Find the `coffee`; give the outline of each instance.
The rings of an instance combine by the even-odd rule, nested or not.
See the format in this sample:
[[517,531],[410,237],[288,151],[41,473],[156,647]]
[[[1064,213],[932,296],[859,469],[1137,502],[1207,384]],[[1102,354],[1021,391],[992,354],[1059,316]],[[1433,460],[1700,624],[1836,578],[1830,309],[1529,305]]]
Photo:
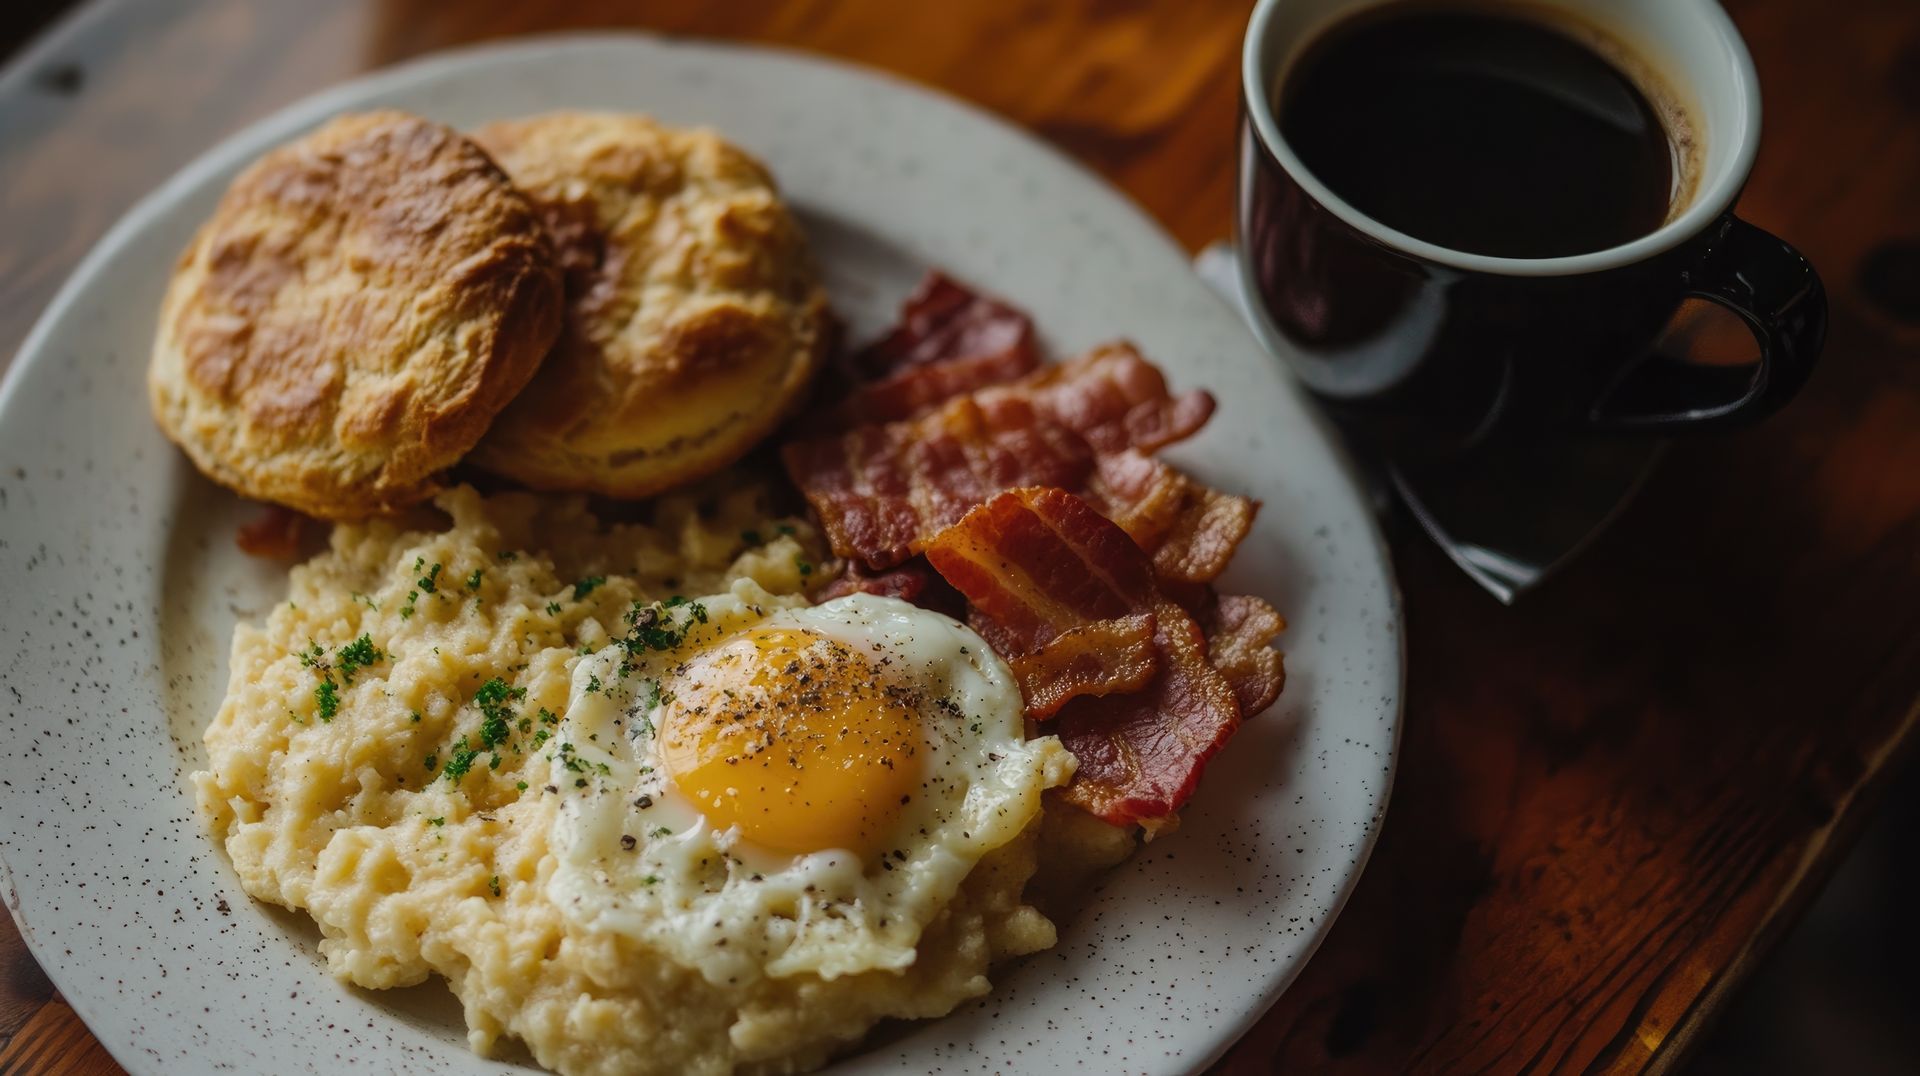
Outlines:
[[1559,24],[1543,9],[1508,4],[1415,2],[1370,9],[1334,26],[1307,47],[1280,85],[1275,109],[1283,136],[1312,175],[1356,209],[1393,229],[1449,249],[1498,257],[1540,258],[1585,254],[1617,246],[1657,230],[1687,194],[1689,139],[1637,83],[1591,43],[1605,40],[1586,28]]

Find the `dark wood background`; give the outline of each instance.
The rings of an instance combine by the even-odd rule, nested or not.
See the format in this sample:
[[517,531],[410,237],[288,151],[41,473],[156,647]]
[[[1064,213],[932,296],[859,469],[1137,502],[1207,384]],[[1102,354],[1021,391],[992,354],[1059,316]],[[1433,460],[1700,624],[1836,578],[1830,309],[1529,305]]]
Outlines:
[[[1833,299],[1829,352],[1801,400],[1758,429],[1680,443],[1631,509],[1579,563],[1510,610],[1497,605],[1404,524],[1390,526],[1406,599],[1411,667],[1400,779],[1380,843],[1357,895],[1300,981],[1219,1066],[1223,1072],[1669,1071],[1819,884],[1912,737],[1920,700],[1920,5],[1908,0],[1732,0],[1728,6],[1754,51],[1766,97],[1764,144],[1741,213],[1798,244],[1823,271]],[[358,72],[448,45],[550,29],[628,26],[792,45],[895,70],[1007,116],[1102,172],[1193,249],[1230,230],[1237,55],[1247,1],[901,4],[882,0],[522,4],[363,0],[324,4],[197,0],[83,5],[0,75],[0,356],[8,357],[82,253],[132,201],[224,134],[306,93]],[[0,927],[0,1070],[96,1073],[115,1069],[4,923]]]

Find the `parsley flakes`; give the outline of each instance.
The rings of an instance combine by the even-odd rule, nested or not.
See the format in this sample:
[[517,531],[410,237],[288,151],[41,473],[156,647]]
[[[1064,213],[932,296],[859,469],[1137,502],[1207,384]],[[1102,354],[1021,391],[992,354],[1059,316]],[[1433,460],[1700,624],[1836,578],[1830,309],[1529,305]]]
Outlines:
[[[619,642],[631,654],[638,654],[641,650],[666,651],[679,647],[696,624],[705,624],[708,620],[707,610],[701,603],[676,596],[665,601],[645,604],[636,601],[626,615],[630,633]],[[680,618],[680,610],[685,610],[685,619]]]
[[338,690],[332,679],[324,679],[315,687],[315,696],[317,713],[322,722],[330,722],[337,713],[339,705]]
[[351,685],[357,671],[387,660],[387,655],[373,644],[368,634],[362,634],[357,640],[337,648],[333,662],[328,662],[325,649],[320,643],[310,641],[309,647],[294,654],[302,667],[314,671],[320,678],[314,689],[315,710],[322,723],[329,722],[337,715],[340,704],[340,684],[335,681],[335,672],[346,685]]
[[472,700],[483,716],[480,734],[483,746],[489,750],[507,741],[515,715],[511,707],[512,702],[525,697],[526,689],[522,687],[512,687],[496,676],[483,684]]
[[458,784],[469,771],[473,763],[480,753],[480,749],[469,747],[467,739],[463,736],[456,744],[453,752],[442,769],[442,773],[451,783]]
[[336,653],[336,666],[346,684],[351,685],[355,674],[358,670],[376,665],[386,660],[388,655],[372,643],[369,634],[363,633],[358,639],[338,649]]
[[606,576],[589,576],[575,583],[572,592],[574,601],[580,601],[606,582]]

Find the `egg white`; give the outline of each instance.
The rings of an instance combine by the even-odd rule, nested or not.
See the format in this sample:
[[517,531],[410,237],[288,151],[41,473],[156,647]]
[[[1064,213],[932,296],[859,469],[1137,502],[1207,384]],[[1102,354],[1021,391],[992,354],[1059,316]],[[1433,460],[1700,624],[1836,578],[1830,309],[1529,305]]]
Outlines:
[[[552,902],[584,929],[624,933],[721,983],[812,972],[824,978],[911,965],[919,938],[982,856],[1018,836],[1040,813],[1042,792],[1069,779],[1074,761],[1054,736],[1027,740],[1021,695],[1006,664],[967,626],[897,599],[857,594],[809,607],[798,597],[777,598],[744,579],[730,591],[667,610],[687,635],[670,651],[632,653],[616,645],[576,660],[567,710],[546,749],[555,761],[554,794],[562,797],[550,843],[558,863],[547,884]],[[718,829],[674,787],[656,748],[666,705],[655,705],[690,658],[736,632],[756,627],[804,629],[849,645],[914,686],[929,704],[919,718],[927,741],[926,778],[908,806],[874,805],[900,814],[881,853],[864,859],[846,848],[791,855],[756,846],[735,827]]]

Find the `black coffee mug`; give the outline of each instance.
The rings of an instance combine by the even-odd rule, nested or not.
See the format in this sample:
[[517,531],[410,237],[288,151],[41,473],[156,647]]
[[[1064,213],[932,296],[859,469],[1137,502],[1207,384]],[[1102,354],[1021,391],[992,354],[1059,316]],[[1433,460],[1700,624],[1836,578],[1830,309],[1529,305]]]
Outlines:
[[[1495,429],[1671,432],[1725,427],[1762,417],[1786,403],[1804,383],[1823,345],[1826,325],[1825,291],[1808,261],[1786,243],[1732,216],[1732,205],[1752,166],[1759,128],[1759,99],[1751,59],[1728,17],[1710,0],[1538,0],[1631,41],[1686,94],[1702,146],[1692,200],[1653,233],[1593,254],[1535,259],[1492,257],[1445,249],[1373,221],[1331,192],[1305,169],[1280,133],[1271,98],[1291,62],[1330,24],[1382,0],[1260,0],[1244,45],[1242,138],[1237,215],[1239,270],[1258,331],[1345,427],[1392,446],[1434,450],[1469,446]],[[1741,317],[1759,343],[1758,363],[1737,367],[1694,365],[1653,354],[1653,344],[1687,298],[1708,299]]]

